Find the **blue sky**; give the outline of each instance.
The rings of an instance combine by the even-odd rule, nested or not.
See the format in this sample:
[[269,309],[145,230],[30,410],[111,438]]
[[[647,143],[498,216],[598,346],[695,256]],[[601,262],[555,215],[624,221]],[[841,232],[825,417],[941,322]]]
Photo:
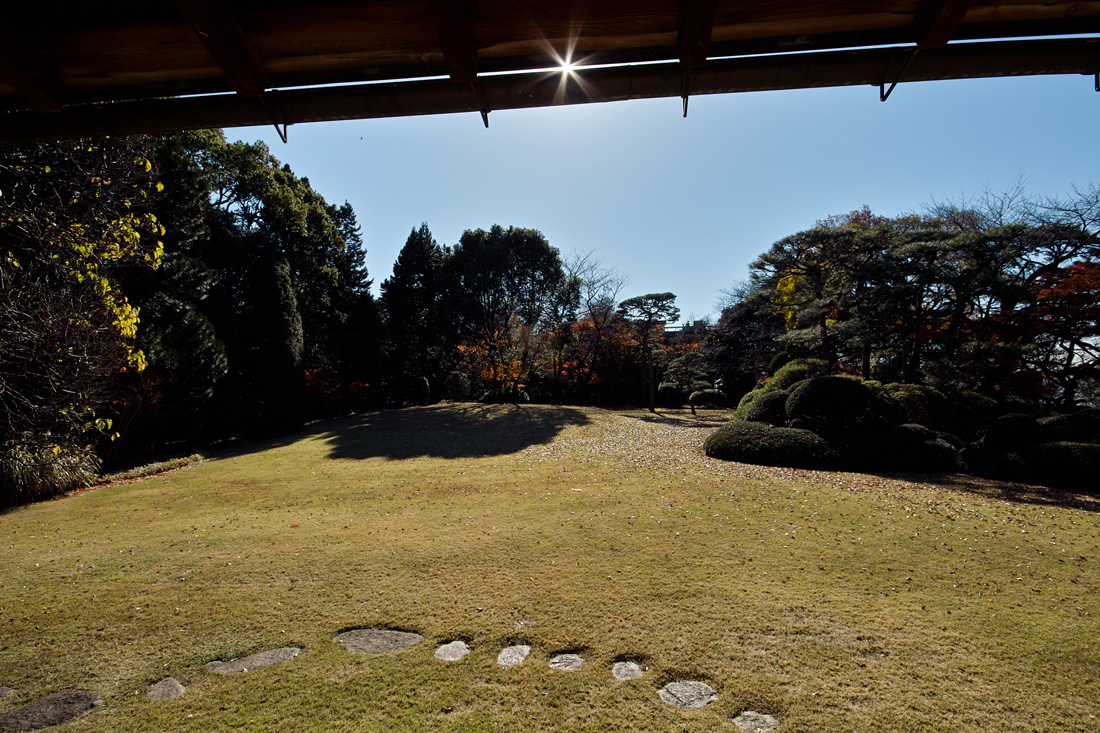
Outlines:
[[589,252],[631,279],[620,297],[672,291],[684,317],[716,315],[718,291],[746,277],[749,263],[778,239],[814,225],[817,220],[867,205],[880,216],[918,210],[927,203],[1008,188],[1022,178],[1031,194],[1060,195],[1100,179],[1100,99],[1090,76],[1064,76],[900,84],[883,104],[875,86],[692,97],[688,119],[682,118],[679,98],[491,112],[489,129],[473,114],[292,125],[286,146],[271,127],[226,129],[228,139],[261,140],[332,203],[350,202],[359,216],[376,293],[411,229],[426,221],[439,242],[453,245],[465,229],[512,225],[539,229],[562,253]]

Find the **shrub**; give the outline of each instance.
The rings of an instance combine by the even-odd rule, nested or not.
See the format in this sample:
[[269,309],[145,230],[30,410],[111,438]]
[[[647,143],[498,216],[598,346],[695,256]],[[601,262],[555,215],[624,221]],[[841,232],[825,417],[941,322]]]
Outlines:
[[736,413],[737,417],[744,419],[748,409],[756,400],[764,395],[769,393],[762,389],[757,389],[744,394],[740,400],[736,409]]
[[807,380],[792,388],[786,402],[786,413],[788,418],[830,423],[849,424],[866,415],[872,394],[869,389],[856,379],[842,376],[824,376]]
[[70,444],[50,445],[48,433],[43,440],[36,440],[28,436],[5,443],[0,449],[0,506],[26,503],[90,484],[94,478],[98,467],[98,459],[90,447]]
[[765,388],[769,391],[788,389],[798,382],[807,379],[826,375],[829,370],[828,364],[823,359],[792,359],[778,369],[772,379],[767,384]]
[[487,391],[480,397],[480,402],[487,404],[513,404],[526,403],[530,401],[530,397],[524,388],[520,386],[509,385],[498,391]]
[[958,470],[957,452],[951,444],[935,436],[928,437],[920,431],[879,424],[850,427],[834,427],[820,431],[829,445],[838,455],[840,466],[848,470],[863,471],[887,471],[891,472],[922,471],[936,472]]
[[658,386],[657,395],[657,403],[660,407],[673,409],[682,407],[684,400],[684,393],[678,384],[671,382],[663,382]]
[[1038,420],[1044,442],[1074,442],[1083,443],[1088,442],[1095,443],[1100,442],[1100,410],[1086,410],[1075,413],[1045,417]]
[[1100,469],[1100,445],[1093,443],[1049,442],[1026,446],[1006,452],[999,452],[976,446],[969,447],[963,454],[971,471],[979,475],[1010,481],[1030,483],[1080,491],[1091,494],[1098,494],[1095,478]]
[[431,393],[429,380],[426,377],[421,376],[417,377],[412,377],[408,379],[407,402],[411,405],[428,405],[431,399],[430,394]]
[[706,440],[705,449],[708,456],[724,460],[763,465],[824,469],[831,468],[836,464],[837,456],[823,439],[811,431],[777,427],[761,423],[733,419],[721,427]]
[[721,408],[726,406],[726,395],[719,390],[711,389],[704,389],[692,393],[689,397],[689,402],[693,407],[714,408]]
[[458,371],[453,371],[448,374],[444,383],[444,394],[447,399],[454,402],[466,401],[469,400],[472,392],[470,379],[466,373]]
[[769,374],[775,375],[777,371],[791,361],[793,357],[787,351],[781,351],[772,358],[769,365]]
[[781,390],[764,394],[750,402],[744,412],[742,418],[747,421],[764,423],[779,427],[787,424],[786,402],[789,395],[786,391]]
[[972,435],[977,427],[975,411],[968,405],[972,403],[985,410],[989,406],[973,399],[950,398],[940,391],[930,386],[901,383],[889,383],[879,387],[878,394],[900,414],[900,422],[921,424],[936,430],[957,434]]
[[982,440],[982,445],[985,449],[997,452],[1004,452],[1041,442],[1042,434],[1038,420],[1034,416],[1017,413],[1009,413],[990,423]]

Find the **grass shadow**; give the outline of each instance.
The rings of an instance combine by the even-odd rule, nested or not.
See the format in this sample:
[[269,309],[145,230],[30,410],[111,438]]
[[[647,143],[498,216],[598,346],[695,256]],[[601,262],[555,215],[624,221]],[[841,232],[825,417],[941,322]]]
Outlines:
[[957,491],[976,495],[986,499],[997,499],[1015,503],[1063,507],[1100,513],[1100,497],[1080,492],[1038,485],[1016,483],[984,478],[968,474],[952,473],[918,474],[907,473],[905,474],[882,474],[891,478],[913,481],[928,481]]
[[361,415],[346,419],[338,430],[327,431],[325,438],[330,444],[330,458],[361,459],[381,457],[395,460],[425,456],[443,458],[479,457],[513,454],[531,446],[548,443],[565,427],[586,424],[590,421],[581,409],[567,407],[516,405],[487,405],[464,403],[393,410]]
[[727,422],[732,415],[732,411],[722,410],[700,410],[694,416],[688,411],[660,411],[656,413],[640,412],[621,413],[625,417],[651,423],[695,428],[710,427],[716,428]]

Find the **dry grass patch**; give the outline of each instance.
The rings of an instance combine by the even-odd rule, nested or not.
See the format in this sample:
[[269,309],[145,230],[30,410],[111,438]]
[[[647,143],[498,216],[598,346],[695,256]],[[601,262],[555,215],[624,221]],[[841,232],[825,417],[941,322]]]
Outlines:
[[[67,686],[102,691],[106,705],[68,727],[71,731],[220,730],[737,730],[730,720],[746,708],[777,716],[781,731],[1095,730],[1099,724],[1099,508],[1095,499],[955,476],[894,478],[749,466],[706,459],[702,440],[727,413],[619,412],[575,408],[457,405],[377,413],[320,424],[298,437],[137,483],[115,486],[0,514],[0,620],[0,683],[18,691],[0,702],[0,713]],[[414,631],[426,641],[396,655],[350,655],[332,640],[340,630],[374,627]],[[205,671],[205,663],[285,646],[303,647],[298,659],[228,678]],[[718,690],[718,700],[700,711],[679,711],[660,703],[656,690],[673,680],[700,680]],[[145,688],[170,674],[188,687],[185,697],[167,703],[145,699]],[[503,671],[495,657],[509,643],[534,647],[525,664]],[[437,645],[457,639],[470,645],[470,656],[446,665],[432,657]],[[623,659],[649,667],[641,680],[616,681],[610,667]],[[575,672],[552,671],[547,662],[557,653],[580,653],[586,664]]]

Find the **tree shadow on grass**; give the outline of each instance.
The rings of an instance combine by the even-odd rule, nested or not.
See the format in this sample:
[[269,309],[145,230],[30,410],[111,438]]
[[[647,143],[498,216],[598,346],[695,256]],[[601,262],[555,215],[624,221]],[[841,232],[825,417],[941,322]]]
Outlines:
[[699,428],[716,428],[727,422],[733,414],[729,411],[719,410],[705,410],[699,409],[696,415],[692,415],[690,411],[660,412],[656,413],[642,412],[627,413],[622,416],[650,423],[672,425],[680,427]]
[[340,428],[322,434],[329,444],[331,458],[356,459],[382,457],[396,460],[424,456],[443,458],[479,457],[512,454],[531,446],[550,442],[560,431],[569,426],[587,424],[589,420],[582,410],[568,407],[513,405],[486,405],[467,403],[392,410],[356,416],[343,421]]
[[997,499],[1015,503],[1062,507],[1096,512],[1100,512],[1100,496],[1092,495],[1076,491],[1037,485],[1014,483],[984,478],[972,475],[959,473],[922,475],[910,474],[894,474],[889,477],[905,480],[926,481],[959,491],[972,494],[987,499]]

